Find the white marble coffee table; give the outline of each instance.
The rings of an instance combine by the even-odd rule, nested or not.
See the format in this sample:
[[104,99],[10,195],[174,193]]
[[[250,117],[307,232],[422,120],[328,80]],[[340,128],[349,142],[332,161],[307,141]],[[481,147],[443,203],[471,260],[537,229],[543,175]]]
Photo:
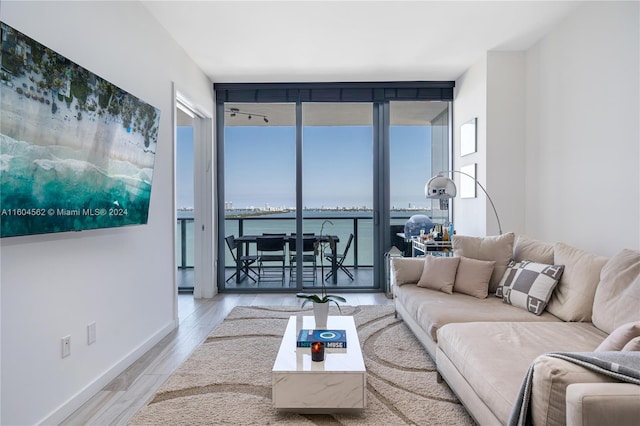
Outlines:
[[314,316],[291,316],[272,370],[272,399],[275,408],[301,412],[335,412],[362,409],[366,408],[366,371],[353,317],[349,316],[329,316],[326,329],[346,330],[347,338],[347,349],[325,349],[325,360],[321,362],[311,361],[311,348],[296,348],[296,339],[300,329],[313,329],[315,325]]

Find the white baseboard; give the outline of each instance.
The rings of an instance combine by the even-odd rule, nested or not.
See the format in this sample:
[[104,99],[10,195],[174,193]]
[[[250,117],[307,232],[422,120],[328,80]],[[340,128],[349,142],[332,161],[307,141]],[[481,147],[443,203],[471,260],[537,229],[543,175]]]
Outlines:
[[178,326],[178,320],[170,322],[117,363],[103,374],[90,383],[84,388],[40,421],[37,424],[44,425],[59,424],[78,409],[143,355]]

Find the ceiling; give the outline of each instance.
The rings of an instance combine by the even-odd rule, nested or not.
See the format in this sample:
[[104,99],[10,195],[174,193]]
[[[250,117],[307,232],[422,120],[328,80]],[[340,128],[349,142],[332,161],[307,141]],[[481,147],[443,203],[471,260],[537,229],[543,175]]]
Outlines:
[[[346,103],[304,103],[302,109],[302,118],[304,126],[373,126],[373,107],[371,103]],[[241,104],[225,103],[225,126],[296,126],[295,103],[284,103],[280,104],[266,103]],[[430,125],[432,120],[447,109],[449,102],[404,101],[402,102],[393,102],[390,111],[390,125],[421,126]],[[231,108],[237,108],[240,112],[236,114],[231,114]],[[266,121],[261,117],[267,117]]]
[[579,5],[578,1],[387,1],[215,1],[152,1],[140,1],[213,82],[301,82],[455,80],[488,51],[501,50],[526,50]]

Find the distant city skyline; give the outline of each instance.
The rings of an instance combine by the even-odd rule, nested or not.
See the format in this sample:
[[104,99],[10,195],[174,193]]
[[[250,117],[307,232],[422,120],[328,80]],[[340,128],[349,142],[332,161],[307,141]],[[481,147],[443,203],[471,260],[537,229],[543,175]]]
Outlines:
[[[370,126],[305,126],[303,132],[303,207],[310,209],[347,209],[360,208],[371,209],[373,205],[373,131]],[[282,126],[230,126],[225,129],[225,205],[232,204],[234,209],[263,209],[267,206],[282,209],[295,209],[295,128]],[[432,204],[423,197],[424,182],[431,176],[431,135],[429,126],[391,126],[390,131],[391,209],[426,209]],[[178,209],[193,207],[193,177],[194,171],[193,128],[180,126],[177,130],[176,179]]]
[[[235,207],[232,202],[224,202],[224,209],[230,211],[236,210],[243,211],[270,211],[274,212],[281,211],[296,211],[296,206],[273,206],[268,204],[264,206],[253,206]],[[372,206],[358,206],[355,205],[351,206],[329,206],[311,207],[303,206],[303,210],[372,210]],[[392,205],[391,210],[421,210],[430,209],[430,206],[418,205],[412,205],[411,203],[407,206],[400,206]]]

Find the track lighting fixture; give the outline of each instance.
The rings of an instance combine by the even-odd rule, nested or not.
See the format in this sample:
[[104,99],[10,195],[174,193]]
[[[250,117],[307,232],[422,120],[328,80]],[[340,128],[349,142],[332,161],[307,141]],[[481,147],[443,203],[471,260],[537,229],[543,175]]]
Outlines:
[[237,108],[233,108],[225,109],[225,112],[228,112],[230,117],[235,117],[239,115],[243,115],[247,117],[248,120],[251,120],[253,116],[259,117],[263,117],[262,118],[265,123],[269,123],[269,118],[265,115],[254,113],[246,112],[242,111]]

